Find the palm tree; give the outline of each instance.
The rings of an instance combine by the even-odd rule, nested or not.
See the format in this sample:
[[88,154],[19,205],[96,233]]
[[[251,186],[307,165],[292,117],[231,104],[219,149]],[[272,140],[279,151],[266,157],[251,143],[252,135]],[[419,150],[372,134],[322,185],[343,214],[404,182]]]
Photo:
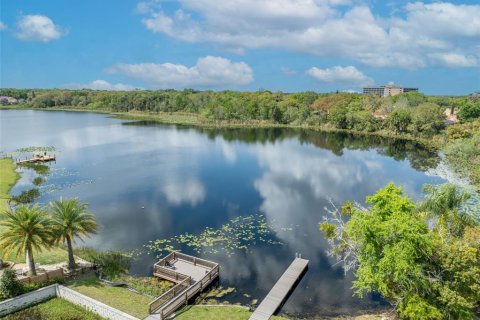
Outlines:
[[33,206],[25,205],[20,205],[12,211],[5,211],[1,214],[0,221],[0,226],[5,228],[0,235],[0,245],[3,249],[4,257],[8,257],[12,252],[16,250],[16,258],[25,253],[26,260],[29,270],[29,275],[36,275],[35,265],[33,253],[33,249],[39,252],[44,248],[49,248],[52,244],[52,235],[51,221],[49,216],[44,209],[40,207],[37,204]]
[[454,235],[460,235],[466,226],[472,226],[476,224],[472,216],[460,211],[460,207],[470,198],[470,194],[461,190],[453,184],[446,183],[438,186],[430,185],[425,185],[423,189],[426,194],[426,199],[417,207],[417,211],[426,212],[427,217],[431,218],[434,217],[438,218],[437,227]]
[[77,198],[69,199],[61,199],[61,200],[50,203],[50,205],[52,212],[52,216],[56,238],[56,242],[66,243],[68,250],[68,265],[69,269],[74,269],[76,264],[75,263],[72,244],[76,238],[81,238],[81,236],[89,236],[89,234],[94,234],[97,230],[97,224],[94,215],[89,212],[87,204],[79,202]]

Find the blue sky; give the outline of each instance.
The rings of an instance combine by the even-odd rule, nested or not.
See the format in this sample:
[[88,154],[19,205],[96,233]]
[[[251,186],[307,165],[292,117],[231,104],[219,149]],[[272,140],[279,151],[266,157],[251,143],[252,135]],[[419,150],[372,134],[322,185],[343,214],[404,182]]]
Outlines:
[[363,85],[380,85],[392,81],[400,85],[419,87],[422,93],[460,95],[480,91],[480,5],[477,1],[427,2],[357,0],[209,0],[151,1],[115,0],[51,1],[26,0],[20,1],[0,0],[1,87],[34,88],[82,88],[124,90],[138,88],[155,89],[168,88],[227,89],[255,91],[259,89],[280,90],[289,92],[311,90],[322,92],[341,90],[360,90]]

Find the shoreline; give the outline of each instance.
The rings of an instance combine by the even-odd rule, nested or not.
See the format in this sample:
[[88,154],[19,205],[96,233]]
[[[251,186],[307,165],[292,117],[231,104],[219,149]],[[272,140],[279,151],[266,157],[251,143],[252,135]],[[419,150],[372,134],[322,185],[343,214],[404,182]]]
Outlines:
[[15,170],[16,166],[12,158],[4,157],[0,159],[0,203],[0,210],[3,211],[8,209],[8,201],[11,197],[10,192],[20,178],[20,174]]
[[398,135],[380,131],[370,132],[336,128],[326,125],[286,124],[274,123],[270,121],[260,120],[238,121],[227,121],[223,120],[217,121],[207,119],[196,113],[174,112],[161,112],[155,113],[139,111],[119,112],[111,110],[103,110],[79,108],[59,107],[35,108],[16,105],[14,106],[0,106],[0,110],[29,110],[52,111],[77,112],[85,112],[110,115],[114,118],[125,120],[140,121],[150,121],[162,124],[193,126],[208,129],[217,129],[221,128],[232,129],[239,129],[243,128],[247,129],[260,128],[279,128],[302,129],[322,132],[343,133],[356,135],[371,136],[400,140],[416,142],[421,144],[426,147],[432,148],[439,150],[446,145],[446,141],[444,137],[440,136],[435,136],[431,139],[421,138],[403,134]]

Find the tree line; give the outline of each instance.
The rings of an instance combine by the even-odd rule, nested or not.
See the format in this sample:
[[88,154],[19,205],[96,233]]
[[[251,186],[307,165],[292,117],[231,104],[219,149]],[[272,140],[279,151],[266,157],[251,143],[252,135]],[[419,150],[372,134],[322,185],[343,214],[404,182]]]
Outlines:
[[375,95],[364,95],[348,93],[321,93],[311,92],[287,93],[266,91],[248,92],[226,91],[200,91],[189,89],[181,91],[170,90],[150,91],[104,91],[82,90],[40,89],[0,89],[0,94],[24,99],[27,107],[37,108],[70,107],[92,110],[102,110],[116,112],[138,111],[143,112],[185,112],[198,114],[208,120],[245,122],[252,121],[265,121],[278,124],[328,126],[333,128],[368,132],[383,131],[395,134],[409,134],[417,136],[431,136],[440,132],[445,128],[445,109],[460,109],[459,116],[463,122],[480,117],[480,99],[474,96],[466,97],[433,97],[414,92],[406,93],[391,97],[382,97]]

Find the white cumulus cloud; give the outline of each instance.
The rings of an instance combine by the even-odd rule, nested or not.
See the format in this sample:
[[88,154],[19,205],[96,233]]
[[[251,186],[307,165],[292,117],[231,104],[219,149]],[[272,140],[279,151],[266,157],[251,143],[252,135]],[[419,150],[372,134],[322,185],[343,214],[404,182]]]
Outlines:
[[438,61],[439,64],[446,65],[450,67],[473,67],[478,66],[478,59],[471,55],[470,56],[466,56],[462,54],[452,53],[439,53],[430,55],[431,59]]
[[62,28],[54,23],[49,17],[42,15],[24,15],[18,20],[17,24],[17,28],[16,37],[22,40],[29,41],[48,42],[59,38],[66,33]]
[[66,88],[75,89],[85,89],[98,90],[121,91],[128,91],[138,89],[143,89],[143,88],[132,86],[127,84],[117,83],[116,84],[110,83],[104,80],[96,80],[89,83],[72,83],[65,85]]
[[448,60],[435,59],[432,55],[447,55],[454,52],[468,57],[472,56],[479,60],[478,44],[480,40],[480,4],[465,5],[442,2],[428,3],[418,2],[394,6],[391,13],[384,15],[374,14],[364,1],[331,0],[327,1],[307,0],[254,0],[232,1],[202,0],[179,0],[180,9],[172,13],[165,12],[157,2],[142,2],[143,23],[147,29],[187,42],[205,42],[214,43],[232,52],[242,52],[247,49],[268,48],[277,48],[314,54],[319,56],[348,58],[374,67],[399,67],[411,69],[440,64],[449,67],[457,67]]
[[363,85],[369,85],[373,83],[373,80],[365,75],[354,66],[348,66],[344,67],[340,66],[335,66],[331,68],[321,69],[314,67],[307,70],[306,73],[317,80],[322,82],[329,83],[345,84],[362,86]]
[[233,62],[226,58],[211,56],[207,56],[198,59],[195,65],[191,67],[179,64],[167,63],[160,64],[152,63],[126,64],[117,64],[105,69],[106,73],[117,74],[122,74],[130,78],[142,80],[151,87],[162,88],[211,87],[232,87],[249,84],[253,81],[253,72],[249,65],[243,62]]

